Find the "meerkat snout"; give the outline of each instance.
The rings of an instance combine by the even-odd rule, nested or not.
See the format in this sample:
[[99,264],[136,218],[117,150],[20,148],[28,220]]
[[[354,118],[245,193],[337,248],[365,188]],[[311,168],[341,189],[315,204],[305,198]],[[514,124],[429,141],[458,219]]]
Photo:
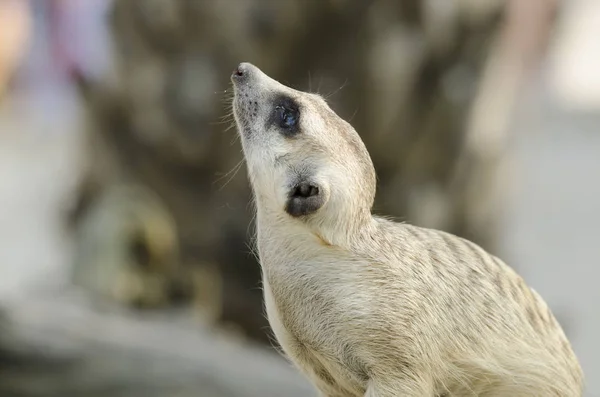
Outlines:
[[232,75],[236,78],[240,78],[244,76],[245,70],[243,64],[240,64],[234,71]]

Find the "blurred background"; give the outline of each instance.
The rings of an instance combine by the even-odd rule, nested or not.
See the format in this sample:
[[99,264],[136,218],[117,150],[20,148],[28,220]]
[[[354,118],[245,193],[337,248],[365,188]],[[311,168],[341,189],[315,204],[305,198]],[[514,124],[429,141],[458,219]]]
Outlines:
[[0,397],[55,396],[172,396],[231,397],[315,395],[312,389],[276,351],[262,308],[259,267],[252,253],[252,209],[241,148],[228,113],[231,71],[241,61],[250,61],[284,84],[325,95],[334,110],[356,127],[372,156],[380,179],[375,211],[423,226],[438,228],[472,239],[516,268],[547,300],[572,341],[587,376],[587,396],[600,397],[600,295],[596,282],[600,245],[600,2],[591,0],[0,0]]

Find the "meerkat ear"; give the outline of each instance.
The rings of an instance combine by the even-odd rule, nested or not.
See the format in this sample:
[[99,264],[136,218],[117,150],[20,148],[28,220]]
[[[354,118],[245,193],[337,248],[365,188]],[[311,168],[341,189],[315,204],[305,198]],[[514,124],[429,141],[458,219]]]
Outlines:
[[326,203],[326,196],[323,187],[316,183],[305,181],[301,181],[290,190],[285,208],[285,210],[291,217],[298,217],[312,214],[321,208]]

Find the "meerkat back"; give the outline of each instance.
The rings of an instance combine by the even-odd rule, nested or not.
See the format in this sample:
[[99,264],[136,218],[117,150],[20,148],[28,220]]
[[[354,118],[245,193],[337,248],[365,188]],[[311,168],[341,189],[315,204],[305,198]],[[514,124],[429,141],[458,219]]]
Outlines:
[[581,397],[583,386],[583,373],[564,332],[541,297],[510,267],[472,242],[444,232],[394,222],[372,215],[376,178],[372,160],[356,130],[334,113],[320,96],[291,89],[270,78],[254,65],[242,62],[232,75],[234,90],[233,108],[256,204],[257,246],[262,269],[266,310],[271,327],[285,354],[325,397],[464,396],[532,396]]

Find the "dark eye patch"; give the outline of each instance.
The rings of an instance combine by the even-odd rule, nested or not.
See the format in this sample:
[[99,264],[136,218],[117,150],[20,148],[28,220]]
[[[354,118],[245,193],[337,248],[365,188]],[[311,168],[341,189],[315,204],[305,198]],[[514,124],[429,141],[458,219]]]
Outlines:
[[273,111],[270,120],[271,124],[277,126],[285,136],[293,136],[299,131],[300,113],[299,107],[295,101],[288,97],[284,96],[280,96],[275,99],[273,103]]

